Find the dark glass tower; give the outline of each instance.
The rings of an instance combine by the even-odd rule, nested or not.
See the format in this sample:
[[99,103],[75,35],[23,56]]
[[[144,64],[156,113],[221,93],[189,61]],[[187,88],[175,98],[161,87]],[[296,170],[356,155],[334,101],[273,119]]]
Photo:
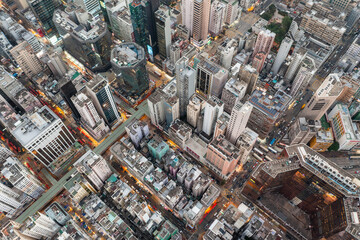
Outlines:
[[[116,84],[115,88],[121,93],[120,89],[122,89],[125,94],[132,96],[137,95],[139,96],[149,88],[149,79],[146,67],[145,51],[142,47],[135,43],[124,43],[117,46],[112,50],[111,55],[111,60],[112,68],[117,78]],[[125,86],[120,83],[124,82]]]
[[156,7],[155,4],[159,2],[155,1],[154,5],[151,1],[146,0],[134,0],[129,6],[130,10],[132,23],[134,31],[135,41],[146,50],[150,57],[154,56],[158,53],[157,38],[156,31],[155,18],[154,13],[156,9],[152,9]]

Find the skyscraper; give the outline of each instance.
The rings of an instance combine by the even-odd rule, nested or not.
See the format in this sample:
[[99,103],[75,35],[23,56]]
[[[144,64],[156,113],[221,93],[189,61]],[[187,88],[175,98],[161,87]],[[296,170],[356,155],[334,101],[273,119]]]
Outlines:
[[193,3],[194,8],[193,11],[193,22],[192,35],[194,40],[198,42],[199,42],[206,39],[208,34],[208,30],[210,14],[211,1],[209,0],[194,0]]
[[164,96],[163,92],[159,89],[158,89],[152,94],[151,94],[147,100],[148,104],[151,122],[152,124],[156,126],[160,126],[165,120],[164,103]]
[[263,30],[259,32],[255,45],[253,53],[253,55],[254,57],[257,53],[262,52],[267,56],[269,53],[272,47],[275,37],[275,33],[274,33],[269,30]]
[[221,31],[225,21],[226,17],[226,4],[217,0],[216,0],[211,3],[210,19],[209,26],[209,33],[213,36],[217,36]]
[[70,5],[66,8],[66,12],[57,9],[54,13],[53,19],[56,27],[63,38],[64,46],[67,51],[82,64],[86,67],[95,72],[100,72],[107,71],[111,66],[110,61],[111,43],[111,35],[107,27],[106,23],[98,19],[92,20],[89,15],[80,8],[74,5]]
[[239,1],[235,0],[231,0],[227,1],[228,0],[223,0],[223,2],[227,5],[226,9],[226,13],[225,22],[226,23],[230,25],[236,20],[239,14]]
[[317,90],[309,101],[309,102],[300,114],[300,116],[304,117],[311,120],[319,120],[327,111],[335,101],[340,94],[343,89],[342,84],[337,74],[329,74],[327,78],[323,82]]
[[44,188],[42,186],[41,182],[32,174],[29,171],[17,158],[13,157],[8,157],[5,161],[1,170],[2,175],[17,189],[36,199],[44,192]]
[[16,191],[16,189],[12,189],[1,183],[0,184],[0,211],[6,213],[7,217],[11,217],[16,213],[17,209],[18,209],[22,207],[24,203],[20,191]]
[[74,163],[74,166],[79,170],[77,171],[81,172],[85,179],[91,183],[98,191],[101,190],[102,186],[103,186],[105,181],[112,175],[112,172],[106,161],[103,157],[96,154],[91,150],[88,150],[79,160]]
[[206,102],[204,114],[204,117],[202,130],[206,135],[207,138],[211,138],[212,134],[213,134],[217,118],[222,114],[224,106],[223,102],[215,96],[211,96]]
[[251,113],[253,106],[247,102],[243,104],[239,102],[237,103],[236,103],[232,110],[230,119],[226,132],[226,137],[231,143],[235,144],[240,135],[242,134],[245,129]]
[[24,148],[28,150],[31,154],[42,162],[51,172],[55,173],[61,165],[57,161],[73,144],[75,142],[75,138],[57,115],[46,106],[44,106],[36,112],[23,117],[17,127],[12,131],[12,135],[19,141]]
[[27,77],[31,78],[44,70],[44,66],[40,61],[33,50],[31,46],[25,41],[17,45],[10,50],[10,53],[14,59],[19,65],[22,70],[23,70]]
[[223,135],[219,135],[217,138],[213,139],[211,143],[208,146],[206,154],[206,165],[216,173],[223,179],[228,179],[232,174],[235,170],[238,162],[239,162],[241,156],[240,151],[237,147],[227,140],[225,138]]
[[107,15],[108,15],[111,27],[111,30],[115,36],[116,37],[121,40],[123,40],[126,42],[133,42],[135,41],[133,28],[130,15],[130,10],[129,12],[127,1],[109,1],[107,2],[106,3],[106,7]]
[[60,54],[54,52],[48,55],[49,59],[47,63],[47,65],[55,76],[60,78],[64,76],[66,73],[68,69],[67,66],[61,58]]
[[295,77],[295,75],[299,69],[301,63],[305,57],[306,55],[306,53],[298,52],[292,55],[292,59],[288,68],[286,72],[284,78],[290,81]]
[[255,89],[259,74],[256,69],[249,65],[241,65],[239,73],[239,80],[242,81],[243,81],[248,84],[247,87],[246,94],[251,94]]
[[99,141],[100,140],[110,131],[109,127],[105,124],[104,119],[100,117],[94,105],[94,104],[86,94],[82,92],[80,92],[75,96],[71,97],[71,100],[78,111],[81,117],[81,122],[84,127],[90,134],[95,139]]
[[134,33],[135,40],[137,44],[138,44],[145,49],[152,60],[154,56],[158,53],[158,48],[156,30],[155,18],[154,14],[156,9],[153,9],[152,2],[148,0],[133,0],[129,5]]
[[266,54],[263,52],[259,52],[254,56],[252,64],[252,67],[257,70],[256,71],[260,73],[262,71],[266,58]]
[[149,78],[148,73],[146,69],[146,58],[144,49],[136,43],[122,43],[119,45],[115,46],[111,52],[111,62],[113,70],[116,75],[116,84],[112,85],[121,93],[120,89],[124,91],[124,93],[133,96],[139,96],[146,91],[149,87]]
[[274,63],[272,67],[272,71],[274,75],[277,74],[282,64],[286,58],[288,54],[293,43],[293,41],[291,38],[287,37],[285,37],[282,42],[279,49],[275,59]]
[[25,221],[21,227],[19,228],[19,232],[25,236],[37,239],[46,238],[50,239],[59,231],[60,227],[56,222],[47,216],[39,212],[38,212],[33,215],[34,216],[29,216]]
[[110,127],[114,125],[120,117],[112,94],[110,88],[108,81],[102,75],[98,74],[92,80],[87,83],[86,87],[86,91],[88,95],[91,99],[94,104],[96,109],[99,114],[105,121]]
[[79,6],[86,11],[95,17],[101,13],[101,10],[99,0],[73,0],[74,3]]
[[71,97],[75,96],[77,92],[77,91],[72,81],[69,81],[63,85],[60,89],[60,93],[64,100],[70,108],[72,112],[72,116],[73,116],[75,120],[80,120],[81,116],[78,111],[71,99]]
[[57,32],[52,18],[55,10],[60,7],[60,2],[56,0],[28,0],[28,3],[35,16],[40,24],[41,30],[49,39],[52,42],[56,42],[58,37],[58,33]]
[[[200,95],[196,94],[193,94],[189,100],[189,103],[187,107],[187,121],[189,124],[195,128],[199,127],[198,124],[202,108],[206,104],[205,100],[200,97]],[[200,130],[202,127],[202,123],[200,123]]]
[[221,93],[223,88],[225,85],[228,78],[228,71],[217,64],[207,59],[200,57],[200,61],[197,65],[197,73],[196,90],[200,93],[205,96],[215,95],[215,96],[219,97]]
[[155,13],[156,33],[157,31],[158,45],[159,53],[163,60],[169,57],[170,57],[171,37],[171,30],[170,26],[171,24],[169,12],[170,10],[169,8],[165,6],[161,6]]
[[290,95],[294,97],[297,94],[301,91],[303,91],[310,82],[310,81],[314,75],[317,69],[314,60],[310,57],[306,56],[303,60],[297,74],[294,79],[294,80],[292,84]]
[[307,144],[316,134],[320,129],[321,125],[320,121],[307,120],[306,118],[300,116],[290,128],[289,131],[289,135],[290,145],[292,145],[302,143]]
[[196,71],[188,65],[188,59],[185,57],[180,58],[176,63],[176,81],[177,95],[179,99],[180,109],[180,117],[184,117],[186,114],[186,109],[189,102],[190,97],[195,93],[196,77]]
[[189,31],[191,36],[192,36],[193,28],[193,21],[194,13],[193,15],[194,9],[194,0],[185,0],[181,2],[182,23]]

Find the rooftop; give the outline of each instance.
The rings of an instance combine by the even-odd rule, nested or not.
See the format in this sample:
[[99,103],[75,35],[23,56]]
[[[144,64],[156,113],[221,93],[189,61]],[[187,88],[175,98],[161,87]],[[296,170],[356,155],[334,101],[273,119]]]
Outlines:
[[135,43],[121,43],[121,44],[114,47],[111,52],[111,61],[119,67],[132,67],[137,65],[137,64],[145,59],[145,52],[143,48],[137,44]]
[[25,146],[42,133],[47,131],[50,126],[56,121],[60,121],[59,117],[51,110],[46,106],[44,106],[36,112],[30,115],[26,116],[21,119],[21,123],[18,124],[16,128],[12,131],[12,135],[24,146]]

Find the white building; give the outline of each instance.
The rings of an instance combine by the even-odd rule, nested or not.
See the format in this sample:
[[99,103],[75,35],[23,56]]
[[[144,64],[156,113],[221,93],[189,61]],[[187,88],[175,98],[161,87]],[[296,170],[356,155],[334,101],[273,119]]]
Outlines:
[[89,97],[85,94],[82,91],[75,96],[71,97],[71,100],[81,116],[81,120],[84,124],[85,129],[97,140],[104,138],[107,133],[109,133],[110,129],[105,123],[104,119],[99,115],[93,103]]
[[13,155],[14,155],[8,148],[4,147],[0,147],[0,161],[2,162],[4,161],[9,157]]
[[199,95],[195,94],[190,98],[187,108],[187,122],[196,129],[198,122],[202,108],[204,108],[205,102]]
[[279,49],[275,59],[274,63],[272,67],[272,71],[274,75],[277,74],[282,64],[286,58],[288,54],[293,43],[293,41],[291,38],[287,37],[285,37],[282,42]]
[[317,70],[315,63],[315,61],[311,58],[307,56],[303,59],[303,60],[297,74],[294,79],[293,83],[292,84],[290,95],[294,97],[297,94],[304,90],[309,83],[312,78]]
[[190,32],[190,35],[192,35],[193,29],[194,4],[194,0],[185,0],[181,2],[182,23]]
[[360,135],[359,130],[356,125],[356,124],[352,122],[350,114],[346,105],[341,104],[337,104],[333,109],[328,115],[328,119],[330,120],[335,137],[336,140],[339,144],[339,150],[351,150],[355,147],[359,146],[360,142]]
[[130,121],[130,122],[125,128],[125,129],[127,133],[130,137],[133,143],[136,147],[139,147],[139,144],[141,140],[149,135],[149,128],[146,122],[141,121],[136,119],[134,119]]
[[94,16],[96,16],[100,13],[101,9],[100,8],[100,4],[98,0],[74,0],[74,4],[75,3],[83,9]]
[[25,221],[21,227],[19,228],[19,232],[24,235],[31,238],[40,239],[45,238],[50,239],[57,233],[60,228],[60,226],[53,220],[45,215],[41,213],[37,212],[33,216],[29,216]]
[[[230,1],[224,0],[223,2],[227,5],[226,8],[226,14],[225,23],[229,24],[229,25],[233,23],[238,17],[239,13],[239,1],[237,0],[228,0]],[[241,9],[240,10],[241,12]]]
[[245,129],[252,110],[253,106],[247,102],[244,104],[240,103],[242,102],[237,102],[233,108],[231,114],[230,120],[227,129],[226,133],[226,137],[231,143],[235,144],[237,140],[242,133]]
[[215,125],[218,117],[223,113],[224,105],[222,101],[216,97],[215,96],[211,96],[206,102],[205,107],[203,124],[202,131],[208,136],[206,137],[211,137],[214,131]]
[[285,79],[290,80],[292,80],[297,72],[302,62],[306,55],[304,54],[298,53],[296,53],[292,55],[292,59],[288,68],[285,74]]
[[343,89],[342,84],[337,74],[330,74],[323,82],[317,90],[309,101],[309,102],[300,114],[301,117],[304,117],[310,120],[319,120],[327,111],[332,105],[341,93]]
[[20,191],[19,193],[1,183],[0,186],[0,211],[6,213],[6,215],[11,217],[16,211],[18,208],[22,207],[23,203],[21,202]]
[[41,161],[49,170],[53,172],[57,170],[57,167],[53,166],[53,164],[57,165],[57,160],[72,146],[75,141],[74,137],[58,116],[46,106],[44,106],[36,112],[30,115],[24,116],[21,121],[12,132],[12,134],[22,145],[26,149],[35,157]]
[[59,54],[54,52],[49,55],[49,59],[47,63],[48,66],[54,75],[58,77],[64,77],[67,72],[67,67],[64,62],[59,55]]
[[112,172],[106,161],[103,157],[96,154],[91,150],[88,150],[79,160],[74,163],[74,165],[78,170],[97,190],[101,190],[101,188],[104,184],[105,181],[111,176]]
[[153,94],[151,94],[147,100],[148,102],[148,106],[150,115],[151,123],[156,126],[160,126],[165,120],[164,103],[164,94],[161,90],[157,89]]
[[211,5],[210,16],[209,29],[209,33],[215,36],[219,35],[222,30],[226,17],[226,4],[217,0],[214,0]]
[[29,172],[26,168],[17,158],[13,157],[8,157],[4,163],[1,172],[4,177],[16,188],[25,193],[33,198],[37,198],[44,192],[44,188],[43,188],[41,183],[34,175]]

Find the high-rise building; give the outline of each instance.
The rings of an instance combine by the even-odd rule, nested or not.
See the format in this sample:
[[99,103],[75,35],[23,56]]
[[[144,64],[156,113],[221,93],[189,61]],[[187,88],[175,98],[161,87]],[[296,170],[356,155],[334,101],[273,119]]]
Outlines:
[[1,170],[2,175],[17,189],[36,199],[44,192],[44,188],[42,186],[41,182],[32,174],[29,171],[17,158],[13,157],[8,157],[4,162],[3,166]]
[[294,53],[296,54],[292,56],[292,59],[288,68],[285,74],[285,79],[289,80],[290,82],[295,76],[295,75],[299,69],[301,64],[303,60],[306,56],[306,53],[303,53],[305,54],[298,52],[300,53]]
[[210,17],[209,28],[209,32],[212,36],[216,36],[219,35],[222,30],[226,17],[226,12],[227,8],[226,4],[217,0],[216,0],[211,3]]
[[[14,62],[14,60],[10,52],[10,51],[13,47],[13,46],[9,41],[5,35],[1,30],[0,33],[0,56],[2,56],[6,58],[12,60],[10,61]],[[0,19],[1,21],[1,17]]]
[[235,146],[239,148],[240,158],[239,160],[241,165],[244,165],[247,161],[249,155],[255,144],[257,140],[258,134],[256,133],[252,130],[248,128],[245,128],[245,129],[240,135],[236,142]]
[[65,50],[67,51],[82,64],[94,72],[100,72],[107,71],[111,66],[110,61],[111,43],[112,45],[111,35],[107,27],[106,23],[98,19],[92,19],[89,14],[83,11],[84,10],[74,5],[70,5],[66,8],[66,12],[59,10],[59,9],[54,12],[53,20],[57,29],[62,36]]
[[72,146],[75,141],[74,137],[58,116],[46,106],[44,106],[36,112],[23,117],[17,127],[12,131],[12,135],[20,142],[23,147],[29,151],[32,155],[38,159],[52,172],[56,172],[61,164],[56,161]]
[[158,45],[159,53],[163,60],[169,57],[170,57],[171,37],[171,29],[170,25],[171,25],[170,15],[169,13],[170,9],[169,8],[165,6],[161,6],[155,13],[156,32],[157,32]]
[[6,213],[6,216],[10,217],[14,216],[17,212],[18,209],[21,209],[25,202],[25,200],[21,195],[22,193],[16,189],[11,188],[1,183],[0,184],[0,211]]
[[80,120],[81,116],[71,99],[71,97],[75,96],[77,92],[77,91],[72,81],[69,81],[63,85],[60,89],[60,93],[64,100],[70,108],[72,112],[72,118],[73,116],[75,120]]
[[0,162],[4,162],[7,158],[13,155],[13,152],[8,149],[9,148],[4,147],[0,147]]
[[[304,144],[290,146],[285,148],[282,155],[282,159],[263,163],[254,170],[249,179],[243,186],[242,193],[246,198],[258,204],[260,208],[285,227],[290,234],[300,239],[319,239],[323,238],[332,239],[356,239],[359,229],[350,216],[352,212],[357,212],[357,207],[360,182],[358,178],[341,168],[331,160],[327,159]],[[308,219],[300,222],[299,219]]]
[[106,161],[103,157],[96,154],[91,150],[88,150],[83,156],[74,163],[74,165],[87,181],[91,183],[98,191],[100,191],[105,182],[113,173]]
[[174,121],[180,117],[179,114],[179,107],[180,109],[179,102],[179,98],[176,96],[168,96],[165,94],[164,106],[164,110],[166,122],[166,126],[169,128],[173,121]]
[[87,12],[91,14],[91,15],[95,17],[96,16],[100,14],[101,12],[100,4],[98,0],[73,0],[74,3],[79,6]]
[[247,83],[247,87],[246,94],[251,94],[255,89],[259,74],[256,69],[252,67],[249,65],[241,65],[239,73],[239,80],[244,82]]
[[0,120],[3,125],[10,131],[14,130],[19,119],[20,119],[20,115],[16,113],[13,107],[9,104],[7,100],[5,100],[3,96],[0,95],[0,106],[1,110],[0,115]]
[[290,145],[292,145],[302,143],[307,144],[316,134],[320,129],[321,125],[319,121],[308,120],[303,117],[301,117],[296,120],[294,124],[290,127],[289,132]]
[[49,60],[47,61],[47,65],[54,75],[55,76],[60,78],[64,76],[67,72],[67,67],[63,60],[61,58],[60,54],[54,52],[54,53],[49,54]]
[[44,68],[43,64],[41,62],[36,55],[31,46],[25,41],[17,45],[10,50],[10,53],[14,59],[19,65],[22,70],[23,70],[27,77],[31,78],[40,73],[43,72]]
[[192,35],[194,40],[198,42],[199,42],[206,39],[208,35],[210,13],[211,1],[209,0],[194,0],[193,3],[193,22]]
[[235,78],[231,78],[226,84],[222,92],[221,99],[224,103],[224,111],[230,114],[231,114],[232,110],[232,109],[236,103],[243,99],[245,95],[246,91],[248,85],[243,81],[241,81]]
[[126,1],[112,1],[110,2],[106,2],[106,8],[110,23],[112,32],[114,33],[115,37],[126,42],[133,42],[135,41],[133,28],[130,15],[130,12],[128,8],[128,4],[126,4]]
[[56,0],[28,0],[28,3],[31,9],[38,21],[39,22],[41,31],[47,36],[51,42],[56,42],[58,39],[58,33],[56,28],[55,27],[53,20],[54,11],[58,8],[60,7],[60,2]]
[[350,114],[348,109],[346,105],[342,104],[337,104],[331,111],[328,115],[329,120],[330,120],[336,141],[339,143],[339,150],[350,150],[360,145],[360,134],[356,124],[352,122]]
[[269,53],[272,47],[275,37],[275,33],[274,33],[269,30],[263,30],[261,31],[260,31],[257,37],[257,38],[253,52],[253,56],[256,56],[258,52],[263,52],[265,56],[266,57]]
[[42,107],[42,105],[39,100],[35,97],[24,87],[20,81],[19,81],[5,70],[4,68],[0,66],[0,94],[11,106],[15,110],[22,115],[22,114],[27,113],[31,113]]
[[54,220],[43,214],[39,212],[38,212],[33,215],[34,216],[29,216],[18,230],[21,234],[34,239],[48,238],[50,239],[59,231],[60,227]]
[[225,112],[223,112],[218,118],[216,122],[214,131],[213,138],[217,138],[219,135],[223,135],[225,136],[230,119],[230,115]]
[[192,35],[193,29],[194,5],[194,0],[185,0],[181,2],[181,7],[182,21],[182,25],[186,27],[189,30],[190,34],[191,35]]
[[198,125],[199,119],[201,112],[201,111],[206,103],[206,101],[197,94],[195,94],[197,93],[193,94],[189,100],[189,103],[187,107],[187,121],[192,127],[196,128]]
[[323,82],[317,90],[312,97],[309,102],[300,114],[300,116],[304,117],[310,120],[319,120],[327,111],[335,101],[340,94],[343,89],[342,84],[337,74],[330,74]]
[[149,128],[146,122],[135,119],[132,119],[129,123],[125,128],[126,131],[135,146],[135,147],[139,147],[140,143],[141,140],[149,135]]
[[274,62],[272,69],[273,74],[277,74],[282,64],[286,58],[288,54],[293,43],[293,40],[289,37],[285,37],[282,42],[279,49]]
[[236,144],[236,142],[240,135],[242,134],[246,127],[247,123],[252,111],[253,106],[247,102],[244,104],[237,102],[234,106],[232,110],[230,119],[226,132],[226,139],[228,139],[231,143]]
[[330,4],[337,8],[342,10],[346,9],[351,1],[349,0],[330,0]]
[[249,121],[247,126],[258,134],[260,138],[265,138],[272,130],[275,124],[282,116],[283,112],[289,105],[292,97],[281,90],[279,90],[274,94],[268,91],[265,92],[261,90],[255,90],[249,99],[249,103],[253,105],[253,109],[250,116]]
[[223,1],[226,5],[226,10],[225,23],[229,24],[230,25],[238,18],[239,12],[239,1],[235,0],[223,0]]
[[87,83],[86,88],[86,92],[94,104],[96,109],[99,114],[105,121],[110,127],[114,125],[120,117],[119,113],[112,94],[108,81],[102,75],[98,74],[92,80]]
[[146,67],[146,59],[145,52],[143,48],[137,44],[132,42],[130,43],[122,43],[114,47],[111,52],[111,62],[113,70],[116,75],[116,84],[113,84],[116,90],[123,94],[124,93],[131,96],[139,96],[146,91],[149,87],[149,78],[148,73]]
[[71,96],[71,100],[78,111],[81,117],[81,123],[82,121],[84,127],[90,134],[94,139],[99,140],[100,140],[105,137],[106,134],[109,133],[110,129],[109,128],[105,123],[104,119],[100,117],[95,107],[93,102],[91,100],[85,93],[81,92],[76,95],[72,97]]
[[184,117],[186,114],[186,109],[189,103],[189,100],[191,96],[195,93],[196,79],[196,71],[188,65],[188,59],[185,57],[180,58],[176,63],[176,79],[177,97],[179,98],[180,110],[180,117]]
[[256,71],[260,73],[262,71],[266,58],[266,54],[263,52],[259,52],[254,56],[252,64],[252,67],[257,70]]
[[360,8],[358,7],[356,7],[352,9],[347,18],[346,21],[347,32],[350,32],[353,28],[360,18]]
[[196,90],[202,94],[202,95],[207,96],[214,95],[218,97],[221,95],[222,90],[225,85],[228,78],[228,71],[217,64],[203,57],[197,65],[197,81]]
[[164,103],[164,94],[161,90],[157,89],[153,94],[151,94],[147,100],[148,102],[149,111],[150,115],[151,123],[156,126],[160,126],[165,120]]
[[151,1],[147,0],[133,0],[129,5],[134,33],[135,40],[137,44],[138,44],[145,49],[152,60],[154,56],[158,53],[158,48],[156,30],[155,18],[154,14],[158,7],[152,6],[154,5]]
[[[309,11],[303,15],[303,17],[299,26],[307,32],[322,40],[323,41],[332,45],[336,45],[342,37],[346,30],[345,26],[345,22],[341,21],[337,21],[336,18],[332,20],[323,17],[318,15],[316,11]],[[344,9],[346,8],[341,8]]]
[[223,179],[228,179],[232,174],[235,170],[240,158],[239,149],[225,138],[223,135],[219,135],[218,137],[212,140],[208,147],[206,154],[206,165],[216,173]]
[[307,56],[303,59],[303,60],[299,69],[296,75],[292,84],[291,89],[290,95],[294,97],[295,97],[295,95],[303,91],[307,86],[317,70],[315,62],[311,57]]
[[223,102],[215,96],[212,96],[206,101],[204,113],[204,117],[202,129],[203,133],[205,133],[207,138],[211,138],[212,135],[214,131],[216,121],[218,117],[222,114],[224,106]]

